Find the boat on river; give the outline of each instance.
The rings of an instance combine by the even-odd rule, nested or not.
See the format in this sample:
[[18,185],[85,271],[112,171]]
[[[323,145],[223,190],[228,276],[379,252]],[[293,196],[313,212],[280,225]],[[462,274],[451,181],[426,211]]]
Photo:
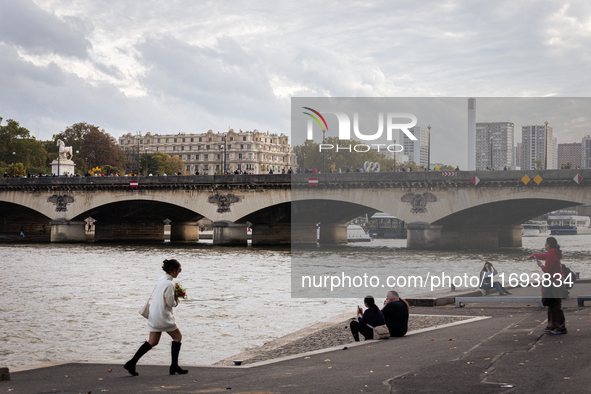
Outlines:
[[546,221],[529,221],[521,225],[523,226],[522,231],[522,237],[547,237],[551,234]]
[[369,234],[366,233],[364,229],[360,226],[355,224],[349,224],[347,228],[347,238],[348,242],[371,242],[371,238]]
[[568,235],[587,234],[591,234],[591,220],[588,216],[568,215],[550,215],[547,222],[552,235]]

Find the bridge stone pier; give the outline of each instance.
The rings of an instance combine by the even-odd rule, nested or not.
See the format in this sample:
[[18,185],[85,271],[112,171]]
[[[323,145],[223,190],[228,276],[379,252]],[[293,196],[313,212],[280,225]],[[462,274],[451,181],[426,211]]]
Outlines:
[[[347,225],[350,220],[367,213],[386,212],[406,222],[408,232],[407,247],[417,249],[447,249],[521,247],[521,223],[551,211],[571,206],[591,203],[591,170],[549,170],[544,171],[515,171],[459,172],[449,177],[440,172],[313,174],[319,181],[317,186],[308,185],[308,174],[286,175],[251,175],[142,177],[138,178],[123,177],[0,179],[0,239],[16,240],[21,227],[37,242],[85,242],[89,236],[85,229],[85,220],[94,220],[94,242],[164,241],[164,222],[170,223],[170,241],[195,242],[199,240],[199,220],[206,217],[213,222],[215,246],[244,246],[248,244],[247,229],[252,229],[252,245],[303,244],[335,245],[347,243]],[[131,189],[129,180],[138,180],[140,186]]]

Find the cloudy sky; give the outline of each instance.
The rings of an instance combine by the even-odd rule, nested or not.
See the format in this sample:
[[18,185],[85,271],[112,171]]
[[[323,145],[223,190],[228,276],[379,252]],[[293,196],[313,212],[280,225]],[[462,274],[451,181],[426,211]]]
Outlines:
[[[84,121],[100,126],[116,137],[128,132],[164,133],[222,131],[228,128],[290,134],[290,97],[504,97],[589,96],[591,89],[591,4],[584,1],[354,1],[254,1],[250,2],[162,0],[0,0],[0,118],[13,118],[44,140],[74,123]],[[565,130],[558,142],[580,141],[581,133]],[[434,160],[448,161],[456,156],[451,148],[434,155]]]

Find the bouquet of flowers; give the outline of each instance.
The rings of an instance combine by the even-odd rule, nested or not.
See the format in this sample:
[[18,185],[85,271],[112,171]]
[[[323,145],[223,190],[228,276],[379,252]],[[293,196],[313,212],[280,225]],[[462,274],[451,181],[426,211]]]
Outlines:
[[179,283],[175,283],[174,287],[175,291],[175,298],[177,299],[181,299],[179,298],[185,299],[187,298],[186,291]]

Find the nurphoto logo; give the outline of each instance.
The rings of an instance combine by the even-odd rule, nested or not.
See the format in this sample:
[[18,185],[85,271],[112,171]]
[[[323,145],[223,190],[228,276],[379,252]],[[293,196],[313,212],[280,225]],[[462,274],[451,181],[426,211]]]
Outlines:
[[[353,113],[353,133],[356,138],[363,141],[374,141],[382,137],[384,130],[384,117],[386,125],[386,137],[388,141],[393,141],[393,130],[400,130],[411,140],[416,141],[417,139],[409,129],[413,127],[417,124],[417,119],[415,115],[408,113],[400,113],[388,112],[385,117],[383,112],[378,112],[378,130],[373,134],[365,134],[361,133],[359,125],[359,112]],[[318,111],[309,107],[302,107],[310,112],[302,112],[309,117],[307,124],[307,139],[313,140],[314,123],[314,119],[319,126],[321,132],[328,132],[328,125],[324,116]],[[351,122],[349,116],[343,112],[332,112],[324,111],[324,114],[331,114],[336,116],[338,123],[338,138],[341,140],[351,140]],[[336,151],[343,150],[362,152],[367,152],[372,148],[367,144],[358,144],[354,146],[336,146]],[[403,146],[399,144],[371,144],[379,151],[384,145],[389,152],[402,152]],[[319,151],[335,149],[333,144],[322,143],[319,147]],[[405,119],[411,121],[406,123],[395,122],[395,119]]]

